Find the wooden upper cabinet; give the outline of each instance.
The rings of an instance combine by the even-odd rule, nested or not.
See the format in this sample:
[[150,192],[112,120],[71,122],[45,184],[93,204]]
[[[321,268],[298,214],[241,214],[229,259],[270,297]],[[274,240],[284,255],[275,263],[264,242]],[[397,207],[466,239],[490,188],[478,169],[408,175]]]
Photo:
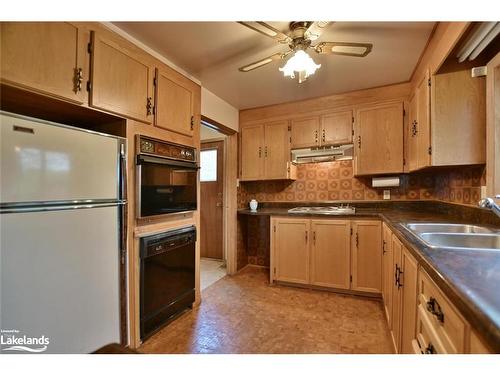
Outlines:
[[290,157],[289,139],[288,130],[288,121],[281,121],[279,122],[266,124],[264,127],[264,177],[267,179],[286,179],[288,176],[288,164]]
[[457,70],[451,69],[448,71],[434,75],[431,79],[431,137],[432,147],[431,151],[432,165],[438,166],[485,164],[486,159],[485,143],[486,139],[486,82],[485,77],[471,77],[470,69]]
[[431,165],[431,133],[430,110],[430,74],[428,70],[427,73],[417,86],[416,90],[417,112],[416,124],[417,154],[417,168],[419,169],[427,167]]
[[274,234],[273,238],[274,242],[273,249],[274,253],[273,260],[275,269],[274,272],[274,279],[280,281],[304,284],[309,284],[309,263],[310,259],[309,242],[309,232],[310,220],[297,218],[278,218],[273,223]]
[[350,221],[342,220],[311,220],[312,243],[311,250],[311,270],[310,274],[311,284],[319,286],[343,289],[349,289],[350,285]]
[[357,110],[355,128],[355,175],[365,175],[399,173],[403,173],[403,102],[388,103],[362,107]]
[[351,289],[366,292],[381,292],[382,246],[382,237],[381,222],[373,220],[352,221],[353,232],[351,248],[351,268],[352,280]]
[[92,32],[91,82],[90,105],[96,108],[114,113],[143,122],[151,123],[153,119],[153,89],[154,69],[152,65],[140,51],[136,51],[133,46],[118,38],[108,36],[98,32]]
[[155,126],[189,136],[193,136],[194,132],[195,122],[193,106],[194,100],[194,94],[191,81],[177,76],[177,74],[159,69],[156,69],[155,92]]
[[241,162],[241,180],[258,180],[263,177],[264,169],[263,147],[264,145],[264,126],[261,124],[242,127],[240,132]]
[[318,146],[320,145],[320,120],[318,116],[314,116],[316,117],[311,117],[291,120],[291,148],[297,149],[298,148],[304,148]]
[[353,116],[352,111],[344,111],[340,112],[330,113],[321,116],[321,145],[327,145],[346,144],[352,142],[352,136]]
[[87,101],[86,83],[88,79],[88,73],[87,44],[89,40],[89,33],[70,23],[62,22],[2,22],[0,26],[1,44],[1,51],[0,76],[3,83],[17,86],[71,101],[81,104]]
[[408,167],[409,171],[413,171],[418,169],[418,140],[417,119],[418,111],[417,113],[418,104],[417,106],[418,96],[415,91],[411,97],[409,102],[408,125],[407,145],[407,149]]
[[389,329],[392,329],[392,316],[393,308],[392,299],[393,285],[395,280],[394,275],[393,255],[392,248],[392,233],[388,226],[383,222],[382,229],[382,293],[385,311],[388,323]]

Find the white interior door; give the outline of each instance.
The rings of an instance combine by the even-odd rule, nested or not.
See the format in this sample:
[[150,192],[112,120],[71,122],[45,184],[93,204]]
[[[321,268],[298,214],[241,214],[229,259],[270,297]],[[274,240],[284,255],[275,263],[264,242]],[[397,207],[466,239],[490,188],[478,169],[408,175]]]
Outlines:
[[88,353],[106,344],[120,341],[119,296],[119,259],[118,206],[86,209],[5,214],[0,215],[1,239],[0,245],[1,281],[1,300],[0,329],[5,330],[18,330],[19,334],[34,337],[45,335],[50,341],[46,353]]

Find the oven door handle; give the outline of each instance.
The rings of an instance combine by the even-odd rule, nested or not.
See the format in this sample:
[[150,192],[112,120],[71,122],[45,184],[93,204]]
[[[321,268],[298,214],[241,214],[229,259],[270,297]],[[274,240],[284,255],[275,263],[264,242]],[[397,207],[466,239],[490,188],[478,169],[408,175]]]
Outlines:
[[173,166],[177,166],[189,169],[197,170],[199,168],[196,163],[192,162],[175,160],[166,158],[160,158],[143,155],[137,155],[137,165],[142,165],[146,163],[160,164]]

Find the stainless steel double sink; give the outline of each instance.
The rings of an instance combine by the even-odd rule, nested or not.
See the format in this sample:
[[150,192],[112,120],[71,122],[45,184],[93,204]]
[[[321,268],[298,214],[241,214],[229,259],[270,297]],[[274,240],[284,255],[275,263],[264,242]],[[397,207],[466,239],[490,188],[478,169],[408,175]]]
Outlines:
[[494,251],[500,251],[500,230],[483,226],[463,224],[437,223],[405,223],[401,225],[420,241],[432,249],[439,248],[455,250],[471,250]]

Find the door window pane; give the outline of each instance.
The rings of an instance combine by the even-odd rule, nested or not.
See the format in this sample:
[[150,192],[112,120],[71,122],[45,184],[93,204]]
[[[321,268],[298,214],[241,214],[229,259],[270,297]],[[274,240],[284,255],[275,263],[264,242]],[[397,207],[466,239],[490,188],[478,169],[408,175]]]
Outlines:
[[203,182],[217,181],[217,150],[205,150],[200,152],[200,167],[201,165],[200,174],[200,181]]

